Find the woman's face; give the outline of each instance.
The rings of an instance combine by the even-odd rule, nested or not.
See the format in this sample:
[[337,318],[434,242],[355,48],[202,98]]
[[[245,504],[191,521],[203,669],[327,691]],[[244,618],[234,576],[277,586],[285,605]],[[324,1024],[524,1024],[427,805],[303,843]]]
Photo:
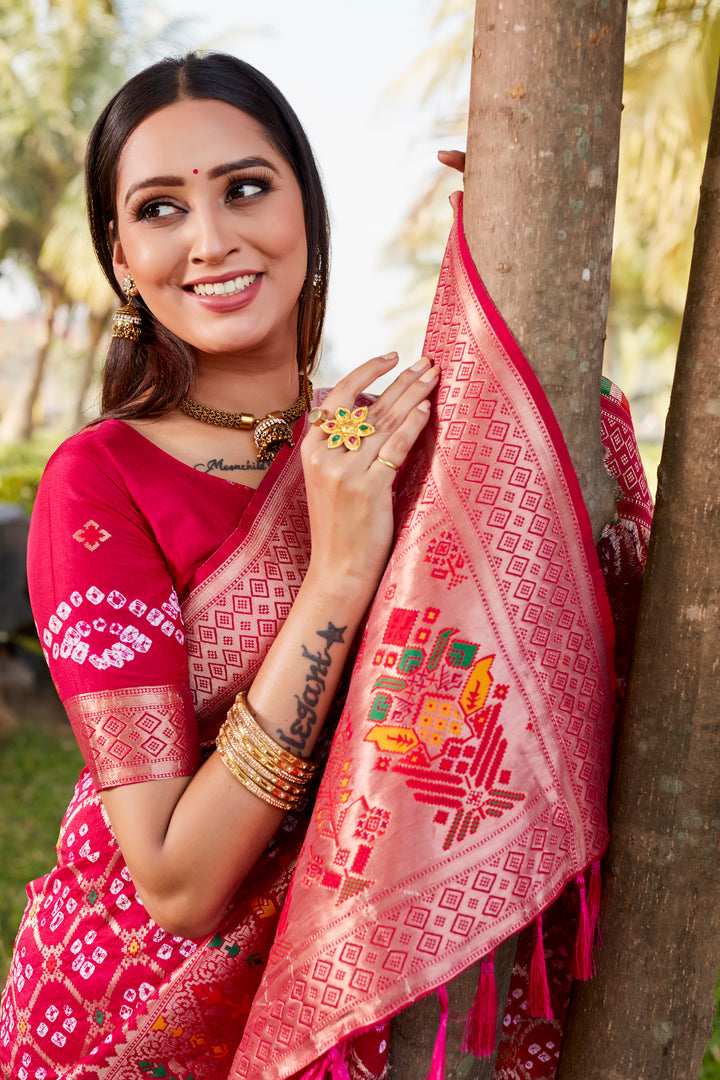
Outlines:
[[116,218],[112,225],[113,259],[118,282],[131,272],[141,297],[159,321],[196,350],[199,356],[246,355],[295,359],[298,299],[307,268],[307,242],[302,194],[291,168],[269,141],[262,127],[244,112],[224,101],[189,99],[168,106],[147,117],[126,140],[118,165]]

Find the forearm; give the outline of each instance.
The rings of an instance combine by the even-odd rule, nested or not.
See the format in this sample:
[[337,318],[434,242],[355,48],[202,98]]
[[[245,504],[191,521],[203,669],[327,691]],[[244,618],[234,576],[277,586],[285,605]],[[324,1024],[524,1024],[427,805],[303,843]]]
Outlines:
[[[104,800],[139,892],[152,917],[167,929],[192,937],[212,931],[240,884],[270,842],[283,820],[284,813],[256,796],[235,779],[216,751],[189,781],[162,781],[104,792]],[[247,699],[260,725],[281,746],[299,756],[310,757],[326,719],[355,636],[373,591],[367,586],[347,582],[331,584],[329,574],[316,573],[312,566],[286,621],[255,678]],[[158,822],[154,833],[148,830],[147,820]]]
[[248,693],[248,701],[258,721],[267,733],[286,749],[303,757],[311,755],[326,718],[361,620],[372,597],[372,591],[356,582],[333,585],[321,571],[314,573],[311,567],[288,619],[270,650]]
[[[394,525],[392,490],[396,471],[427,422],[430,408],[427,399],[437,381],[437,373],[425,359],[399,375],[372,405],[372,432],[354,452],[328,448],[326,436],[318,429],[307,432],[302,451],[313,550],[308,571],[287,618],[248,691],[248,704],[258,723],[277,745],[301,758],[311,756],[331,704],[354,639],[381,578],[391,546]],[[252,763],[233,760],[235,777],[216,751],[190,781],[161,781],[106,793],[104,799],[121,848],[140,893],[152,916],[168,929],[194,937],[213,929],[238,887],[281,824],[283,812],[252,793]],[[370,361],[342,380],[325,401],[329,414],[356,396],[396,361],[391,357]],[[235,747],[241,758],[246,749],[241,732]]]

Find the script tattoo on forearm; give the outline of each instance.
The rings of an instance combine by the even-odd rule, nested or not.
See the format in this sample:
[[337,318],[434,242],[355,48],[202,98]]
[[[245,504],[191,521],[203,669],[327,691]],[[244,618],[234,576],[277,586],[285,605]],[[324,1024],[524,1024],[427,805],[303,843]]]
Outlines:
[[203,473],[210,473],[214,470],[224,471],[247,470],[257,470],[264,471],[269,467],[269,463],[247,461],[241,464],[226,464],[222,458],[220,459],[211,459],[205,463],[198,463],[193,466],[194,469]]
[[344,644],[344,633],[348,627],[337,627],[329,621],[327,629],[317,631],[317,635],[326,641],[324,652],[311,653],[304,644],[301,655],[311,663],[305,678],[305,685],[301,695],[294,695],[297,703],[297,715],[290,727],[289,733],[280,729],[276,732],[278,740],[294,753],[301,755],[306,746],[307,741],[318,721],[316,710],[322,695],[326,689],[326,680],[332,661],[329,649],[334,643]]

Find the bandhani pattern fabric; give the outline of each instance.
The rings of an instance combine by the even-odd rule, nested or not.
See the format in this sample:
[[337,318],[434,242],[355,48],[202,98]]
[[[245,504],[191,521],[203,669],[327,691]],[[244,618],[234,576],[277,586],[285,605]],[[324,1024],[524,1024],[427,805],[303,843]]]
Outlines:
[[304,825],[293,819],[241,890],[234,909],[213,935],[198,941],[171,936],[148,918],[105,819],[98,794],[88,771],[84,770],[65,817],[57,847],[58,864],[49,876],[28,885],[29,904],[18,936],[0,1023],[2,1075],[13,1080],[132,1080],[144,1076],[223,1080],[227,1072],[270,946]]
[[494,1080],[551,1080],[555,1077],[573,980],[572,962],[578,919],[570,888],[543,915],[543,948],[553,1017],[532,1016],[529,987],[535,932],[534,926],[520,933],[498,1045]]
[[[298,449],[306,424],[295,425],[296,448],[283,447],[257,492],[199,472],[171,458],[120,421],[106,421],[68,440],[51,462],[38,494],[29,548],[31,596],[41,642],[87,762],[61,828],[55,869],[28,887],[28,900],[0,1013],[0,1074],[4,1080],[224,1080],[228,1075],[289,1076],[326,1051],[325,1065],[351,1080],[383,1080],[390,1017],[404,1002],[396,987],[407,984],[409,1000],[434,987],[542,910],[555,1021],[528,1021],[526,1003],[531,930],[522,934],[499,1056],[503,1080],[554,1075],[522,1068],[551,1068],[572,936],[572,903],[560,895],[565,880],[602,850],[606,835],[599,794],[605,782],[610,688],[607,611],[574,480],[547,407],[501,321],[483,295],[455,230],[431,320],[427,349],[444,365],[438,424],[400,481],[398,543],[370,619],[299,869],[293,876],[309,815],[290,817],[242,887],[217,932],[195,941],[170,936],[146,916],[98,795],[105,786],[193,774],[236,691],[247,687],[292,603],[309,558],[309,532]],[[631,615],[625,561],[640,569],[647,517],[639,476],[625,491],[629,515],[607,530],[600,545],[602,570]],[[610,469],[629,472],[636,464],[628,419],[619,401],[603,398],[603,427]],[[245,1045],[230,1066],[252,1006]],[[420,845],[419,837],[432,838],[431,862]],[[293,902],[279,924],[290,880]],[[298,905],[305,905],[306,923],[296,924]]]
[[396,545],[369,617],[316,806],[268,964],[231,1072],[231,1080],[269,1080],[318,1070],[311,1064],[360,1029],[366,1029],[444,983],[536,918],[603,852],[607,842],[606,803],[614,703],[611,615],[580,492],[559,430],[535,377],[480,282],[456,220],[443,264],[423,351],[442,367],[435,422],[408,465],[399,494]]
[[[297,449],[284,448],[256,492],[195,471],[163,453],[123,423],[107,421],[69,440],[51,462],[40,488],[30,537],[29,572],[33,607],[47,659],[87,763],[62,824],[54,870],[28,886],[28,904],[18,935],[0,1014],[0,1074],[4,1080],[138,1080],[145,1076],[195,1080],[225,1080],[267,957],[308,817],[288,814],[273,843],[244,882],[217,931],[198,941],[171,936],[147,917],[98,796],[103,787],[192,774],[211,743],[236,687],[220,675],[219,657],[210,652],[199,663],[195,640],[208,647],[206,627],[224,627],[225,606],[211,612],[206,590],[232,565],[238,602],[228,608],[242,613],[240,652],[250,665],[260,663],[291,603],[308,556],[307,512]],[[270,582],[274,619],[267,619],[266,597],[256,575],[258,549],[263,551],[265,583]],[[284,545],[276,527],[283,517],[305,524]],[[238,671],[221,640],[223,673]],[[54,538],[52,559],[44,548],[49,530]],[[253,677],[240,667],[243,689]]]

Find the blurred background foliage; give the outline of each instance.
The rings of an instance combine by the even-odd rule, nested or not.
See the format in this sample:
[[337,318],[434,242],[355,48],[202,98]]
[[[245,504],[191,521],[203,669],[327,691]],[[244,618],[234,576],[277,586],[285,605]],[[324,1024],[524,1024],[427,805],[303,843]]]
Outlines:
[[[15,497],[4,448],[30,442],[38,429],[54,432],[55,442],[90,419],[113,296],[97,268],[87,233],[82,186],[82,155],[88,131],[103,105],[128,74],[173,44],[173,23],[155,12],[153,25],[140,23],[135,10],[129,34],[121,0],[2,0],[0,20],[0,272],[23,268],[37,291],[37,316],[19,325],[0,322],[0,494],[0,498]],[[659,452],[686,287],[702,165],[705,153],[720,43],[720,0],[629,0],[623,123],[613,271],[605,369],[631,399],[651,481]],[[398,82],[396,90],[433,104],[438,145],[464,146],[474,0],[436,0],[432,16],[433,45]],[[458,184],[454,177],[434,171],[434,177],[417,195],[401,227],[388,244],[387,259],[412,270],[403,310],[389,312],[398,339],[419,338],[432,297],[447,230],[446,195]]]
[[[44,463],[58,441],[92,417],[97,377],[114,298],[95,263],[85,220],[82,175],[83,148],[92,123],[109,97],[133,71],[173,48],[175,23],[156,8],[135,9],[129,33],[121,0],[1,0],[0,23],[0,274],[23,270],[37,291],[37,315],[0,320],[0,500],[30,508]],[[619,183],[605,369],[630,397],[651,483],[657,463],[682,315],[720,46],[720,0],[630,0]],[[0,837],[0,961],[4,970],[21,909],[23,883],[42,871],[81,759],[67,727],[48,728],[46,719],[25,717],[21,731],[0,732],[0,769],[4,777]],[[435,141],[448,148],[464,146],[474,0],[436,0],[432,17],[433,45],[398,82],[395,90],[431,102],[436,118]],[[445,197],[458,185],[455,177],[434,172],[434,179],[420,190],[397,234],[388,243],[387,260],[413,269],[403,309],[390,313],[397,336],[421,334],[433,294],[448,228]],[[720,1080],[720,1019],[717,1015],[700,1080]]]
[[[685,299],[702,170],[704,162],[720,51],[720,2],[716,0],[629,0],[624,95],[611,293],[604,366],[606,374],[620,385],[630,399],[649,480],[654,485]],[[414,92],[419,77],[429,97],[438,102],[438,144],[450,148],[464,145],[474,9],[474,0],[439,0],[435,15],[436,44],[396,86],[399,93]],[[388,247],[388,257],[414,269],[407,305],[398,314],[410,332],[416,332],[431,303],[447,230],[444,198],[458,185],[452,176],[436,176],[419,194],[399,232]]]
[[[109,0],[2,0],[0,15],[0,273],[21,270],[37,292],[37,318],[0,335],[0,447],[30,441],[37,426],[53,426],[57,432],[56,442],[86,420],[85,408],[98,365],[99,347],[113,307],[113,294],[99,270],[91,247],[84,209],[83,158],[88,132],[105,104],[130,73],[173,40],[172,23],[166,16],[158,27],[133,15],[131,32],[126,29],[120,6]],[[48,367],[54,368],[54,393],[43,393]]]

